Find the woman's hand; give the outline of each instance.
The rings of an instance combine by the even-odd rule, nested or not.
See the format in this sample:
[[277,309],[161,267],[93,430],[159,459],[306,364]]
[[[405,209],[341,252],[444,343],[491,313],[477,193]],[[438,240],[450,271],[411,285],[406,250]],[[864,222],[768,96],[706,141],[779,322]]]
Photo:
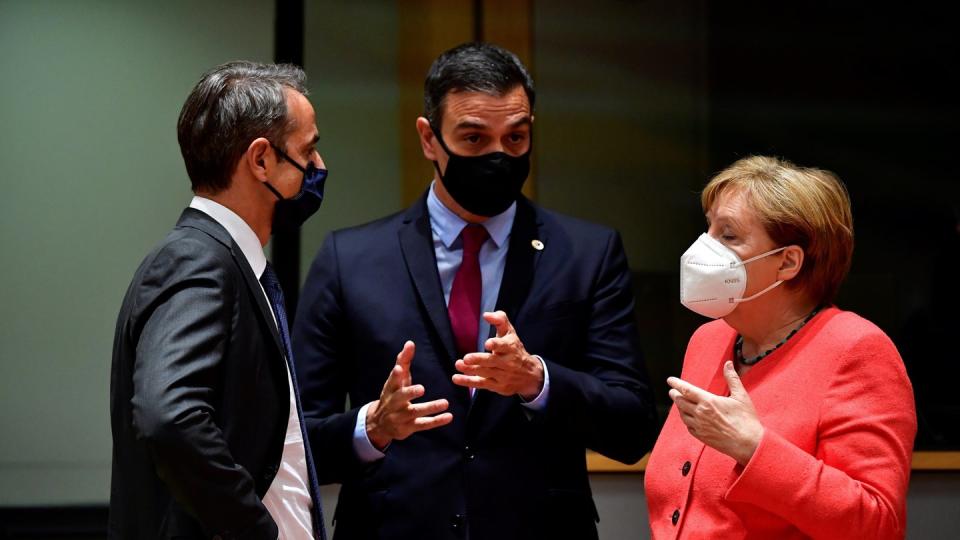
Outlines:
[[671,387],[669,395],[676,405],[682,419],[691,435],[707,445],[733,458],[740,464],[745,466],[753,455],[764,433],[764,429],[757,416],[756,410],[731,361],[727,361],[722,369],[730,391],[729,397],[715,395],[675,377],[668,378],[667,382]]

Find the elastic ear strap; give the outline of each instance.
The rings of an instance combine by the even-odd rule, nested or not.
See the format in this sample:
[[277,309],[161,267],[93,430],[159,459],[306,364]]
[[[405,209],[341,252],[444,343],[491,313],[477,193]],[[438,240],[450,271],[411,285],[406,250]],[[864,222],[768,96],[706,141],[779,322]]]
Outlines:
[[762,295],[783,283],[783,280],[778,280],[766,288],[755,294],[751,296],[746,298],[736,299],[731,299],[732,303],[737,303],[749,301],[754,299]]
[[453,154],[446,145],[440,132],[431,122],[430,127],[435,137],[445,152],[449,155],[453,155]]
[[270,182],[264,182],[263,184],[276,196],[278,200],[284,200],[284,198],[273,186],[268,183]]
[[271,143],[272,148],[284,159],[290,163],[303,173],[307,173],[307,170],[289,156],[282,150],[277,146]]
[[786,249],[789,246],[783,246],[755,256],[741,262],[740,265],[744,265],[746,264]]
[[435,160],[431,163],[433,163],[434,167],[438,174],[441,181],[445,180],[444,179],[444,176],[442,172],[441,172],[437,161]]

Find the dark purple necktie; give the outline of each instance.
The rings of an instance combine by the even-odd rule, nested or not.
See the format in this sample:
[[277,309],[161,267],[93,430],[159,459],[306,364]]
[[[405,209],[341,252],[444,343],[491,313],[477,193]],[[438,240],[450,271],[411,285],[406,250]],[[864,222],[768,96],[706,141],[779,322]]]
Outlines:
[[299,395],[296,372],[294,365],[283,292],[272,265],[268,262],[263,273],[260,278],[260,282],[264,289],[270,302],[277,324],[279,336],[283,345],[290,377],[293,387],[304,447],[312,499],[314,504],[312,511],[313,522],[316,537],[322,540],[326,539],[323,514],[321,504],[319,486],[315,473],[315,469],[313,457],[305,427]]
[[454,278],[449,301],[448,312],[458,352],[461,357],[477,349],[481,304],[482,280],[478,254],[481,247],[488,237],[486,229],[481,225],[472,224],[466,226],[461,233],[463,247],[461,264]]

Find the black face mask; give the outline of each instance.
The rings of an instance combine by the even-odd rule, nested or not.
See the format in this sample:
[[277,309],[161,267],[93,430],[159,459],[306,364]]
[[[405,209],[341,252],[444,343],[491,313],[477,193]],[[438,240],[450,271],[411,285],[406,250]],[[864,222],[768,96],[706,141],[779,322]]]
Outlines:
[[530,150],[519,156],[512,156],[503,152],[495,152],[478,156],[463,156],[455,154],[447,147],[438,129],[430,126],[440,145],[449,156],[445,173],[441,172],[437,161],[432,162],[446,190],[457,203],[472,214],[487,217],[498,215],[504,211],[520,197],[522,187],[529,173],[530,167]]
[[289,162],[304,174],[300,190],[296,195],[289,199],[285,199],[275,188],[268,183],[263,184],[278,198],[275,207],[272,229],[272,233],[297,230],[301,225],[319,209],[323,200],[325,183],[328,173],[326,169],[317,168],[311,160],[305,169],[275,145],[271,145],[280,156]]

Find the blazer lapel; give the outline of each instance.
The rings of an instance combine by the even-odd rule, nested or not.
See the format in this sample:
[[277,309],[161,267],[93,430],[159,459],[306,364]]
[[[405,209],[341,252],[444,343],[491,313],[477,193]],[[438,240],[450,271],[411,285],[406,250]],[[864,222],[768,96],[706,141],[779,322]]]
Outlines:
[[[503,277],[495,309],[504,311],[512,324],[516,324],[518,315],[528,295],[532,285],[536,267],[541,255],[541,249],[549,245],[545,231],[533,205],[525,198],[520,198],[517,203],[517,211],[511,232]],[[505,413],[516,403],[516,398],[501,396],[488,391],[478,391],[469,413],[468,430],[476,429],[480,418],[490,419]],[[495,328],[491,327],[490,338],[497,334]],[[540,241],[540,249],[534,248],[534,241]],[[492,421],[484,425],[493,425]]]
[[[541,241],[540,247],[548,245],[544,232],[540,229],[541,224],[531,203],[525,197],[517,201],[517,209],[511,233],[503,277],[496,305],[498,310],[504,311],[512,322],[516,320],[520,309],[530,290],[536,265],[539,260],[541,250],[534,247],[534,241]],[[495,336],[495,329],[491,329],[491,334]]]
[[424,309],[447,354],[448,360],[445,364],[452,366],[453,360],[457,358],[455,344],[437,268],[436,256],[434,251],[431,228],[426,207],[426,195],[408,210],[399,232],[400,245],[407,268]]
[[274,322],[272,309],[266,299],[259,281],[239,247],[225,229],[211,217],[201,211],[191,208],[186,208],[176,226],[194,228],[209,235],[230,249],[231,254],[255,300],[265,324],[272,336],[277,349],[281,352],[281,358],[286,358],[286,352],[278,332],[277,326]]

